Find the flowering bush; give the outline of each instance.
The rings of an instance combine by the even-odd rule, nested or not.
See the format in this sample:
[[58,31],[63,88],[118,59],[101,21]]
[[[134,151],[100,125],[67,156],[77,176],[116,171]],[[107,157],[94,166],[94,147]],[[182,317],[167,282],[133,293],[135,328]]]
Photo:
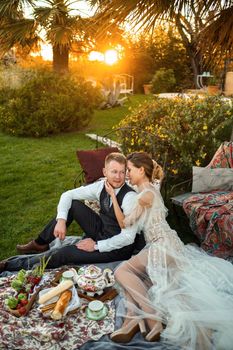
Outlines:
[[162,99],[156,98],[152,101],[147,102],[135,110],[120,123],[119,127],[124,129],[121,132],[121,138],[124,139],[124,152],[127,154],[133,151],[146,151],[152,154],[155,159],[165,166],[167,179],[171,183],[184,180],[191,175],[192,165],[205,166],[208,164],[219,145],[225,140],[229,140],[233,123],[233,105],[217,97],[199,98],[195,97],[188,99],[180,98],[170,99]]

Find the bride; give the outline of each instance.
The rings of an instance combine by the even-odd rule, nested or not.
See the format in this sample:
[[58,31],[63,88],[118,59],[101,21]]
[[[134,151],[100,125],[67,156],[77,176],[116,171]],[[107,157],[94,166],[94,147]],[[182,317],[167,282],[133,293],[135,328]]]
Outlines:
[[232,349],[233,339],[232,325],[233,321],[233,266],[225,260],[207,255],[204,251],[191,245],[184,245],[175,231],[171,229],[166,220],[167,210],[164,205],[159,189],[153,185],[155,175],[158,171],[158,166],[146,152],[131,153],[127,158],[127,167],[128,177],[132,185],[137,187],[138,197],[133,210],[128,216],[124,217],[117,203],[114,192],[107,182],[106,189],[111,197],[116,215],[121,226],[138,225],[139,230],[143,230],[147,246],[138,254],[120,265],[115,272],[115,277],[122,289],[124,296],[124,321],[122,327],[111,334],[111,339],[116,342],[128,342],[139,329],[148,341],[155,341],[161,339],[182,349],[193,350],[202,350],[215,349],[228,350]]

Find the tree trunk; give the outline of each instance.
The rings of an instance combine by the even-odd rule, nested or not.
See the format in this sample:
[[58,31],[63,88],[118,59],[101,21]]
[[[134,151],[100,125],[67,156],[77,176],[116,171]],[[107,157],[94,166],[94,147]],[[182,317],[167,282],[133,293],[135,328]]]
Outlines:
[[198,88],[197,79],[197,75],[199,75],[201,70],[201,65],[202,59],[201,54],[198,50],[196,43],[195,36],[190,34],[190,39],[186,34],[186,32],[190,32],[187,29],[185,33],[185,29],[184,31],[185,26],[181,21],[180,15],[179,14],[175,16],[176,24],[178,30],[181,36],[183,43],[183,44],[190,59],[193,72],[193,76],[195,87]]
[[197,49],[196,47],[194,51],[192,48],[188,47],[186,47],[186,49],[191,61],[191,64],[193,72],[193,76],[195,87],[197,90],[199,87],[197,81],[197,75],[200,75],[201,73],[201,64],[202,58],[201,60],[200,54],[197,53]]
[[69,68],[68,66],[69,64],[69,49],[65,47],[63,47],[61,48],[58,44],[57,46],[53,46],[53,70],[59,73],[67,73]]

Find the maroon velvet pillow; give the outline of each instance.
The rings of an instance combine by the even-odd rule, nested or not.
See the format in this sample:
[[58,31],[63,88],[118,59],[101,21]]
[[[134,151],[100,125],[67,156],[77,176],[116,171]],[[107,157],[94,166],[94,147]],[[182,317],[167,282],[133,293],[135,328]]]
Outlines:
[[91,183],[95,181],[101,177],[103,177],[103,172],[105,157],[110,153],[115,152],[119,152],[119,149],[115,147],[106,147],[108,148],[104,148],[93,150],[81,150],[76,152],[77,154],[78,159],[82,168],[83,168],[85,176],[85,181],[87,184]]

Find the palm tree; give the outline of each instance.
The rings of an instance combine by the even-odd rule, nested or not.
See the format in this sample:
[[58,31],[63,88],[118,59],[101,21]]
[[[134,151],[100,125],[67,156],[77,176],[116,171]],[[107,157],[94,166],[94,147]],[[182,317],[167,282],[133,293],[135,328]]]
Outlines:
[[[69,53],[73,44],[81,40],[83,41],[85,34],[84,29],[84,25],[87,20],[82,18],[79,16],[73,16],[69,13],[72,9],[71,6],[74,1],[68,0],[43,0],[45,6],[38,6],[39,1],[33,0],[1,0],[0,5],[0,44],[3,49],[8,50],[16,44],[19,44],[24,47],[26,46],[30,49],[39,43],[42,39],[40,35],[42,28],[46,33],[46,41],[52,44],[53,52],[53,67],[55,71],[62,72],[68,71]],[[26,18],[24,14],[24,7],[29,5],[32,10],[32,18]]]
[[[96,20],[100,22],[105,28],[108,23],[113,22],[119,24],[129,20],[131,24],[143,27],[149,31],[153,31],[153,29],[159,21],[172,21],[176,26],[180,34],[187,52],[191,61],[194,77],[195,85],[197,81],[196,77],[200,72],[203,59],[203,52],[208,49],[212,52],[220,49],[225,52],[232,51],[233,45],[233,11],[232,0],[165,0],[137,0],[133,1],[129,0],[91,0],[92,5],[98,5],[96,16]],[[201,44],[203,40],[205,44],[200,52]]]
[[[225,1],[225,5],[219,13],[214,12],[212,17],[205,29],[201,34],[203,41],[206,40],[210,52],[215,52],[218,50],[222,52],[222,53],[227,52],[231,54],[233,50],[233,5],[232,1]],[[228,6],[229,3],[232,6]]]

